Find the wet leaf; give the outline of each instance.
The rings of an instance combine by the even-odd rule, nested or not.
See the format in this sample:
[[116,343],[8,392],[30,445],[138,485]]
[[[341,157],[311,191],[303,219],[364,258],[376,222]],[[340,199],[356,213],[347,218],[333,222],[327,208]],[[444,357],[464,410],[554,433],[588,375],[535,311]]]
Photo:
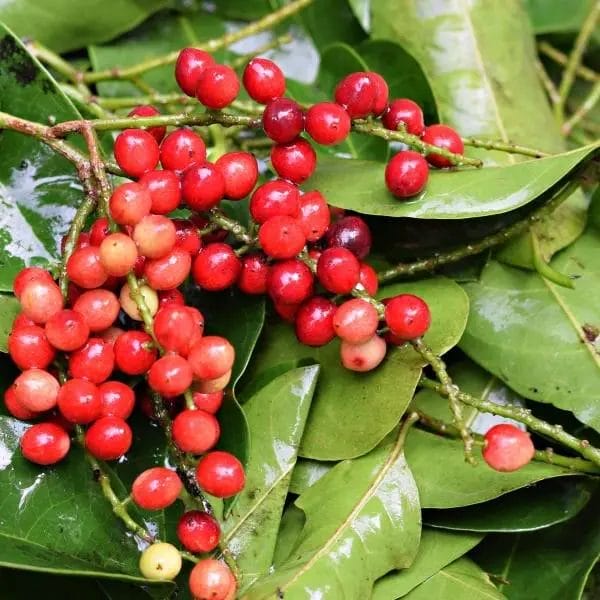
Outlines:
[[20,311],[20,305],[17,299],[11,295],[0,294],[0,352],[7,352],[8,337],[10,333],[14,319]]
[[281,520],[273,558],[273,564],[276,569],[287,560],[295,546],[304,526],[306,519],[303,511],[291,503],[283,513]]

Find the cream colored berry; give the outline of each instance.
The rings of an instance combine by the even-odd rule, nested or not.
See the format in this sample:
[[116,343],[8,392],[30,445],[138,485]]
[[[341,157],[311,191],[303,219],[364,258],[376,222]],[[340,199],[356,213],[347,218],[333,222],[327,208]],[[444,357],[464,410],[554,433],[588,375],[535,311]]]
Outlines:
[[[125,284],[121,289],[119,299],[121,307],[132,319],[140,321],[143,319],[142,318],[138,311],[135,301],[131,298],[129,285]],[[140,285],[139,289],[152,316],[156,315],[159,305],[159,300],[156,291],[146,285]]]
[[140,557],[139,567],[142,574],[146,579],[157,580],[173,580],[179,573],[182,566],[182,561],[181,556],[176,547],[168,543],[160,542],[151,545],[143,551]]

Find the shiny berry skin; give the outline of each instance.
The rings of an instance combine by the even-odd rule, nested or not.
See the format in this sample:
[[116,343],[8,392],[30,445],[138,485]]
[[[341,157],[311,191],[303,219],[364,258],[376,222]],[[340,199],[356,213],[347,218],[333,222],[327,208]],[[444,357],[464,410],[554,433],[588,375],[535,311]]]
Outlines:
[[194,330],[195,323],[190,311],[184,306],[180,306],[172,304],[159,309],[154,318],[154,331],[157,341],[165,350],[174,352],[180,354],[186,353],[190,343]]
[[106,416],[100,418],[91,425],[85,434],[85,446],[87,450],[91,455],[100,460],[115,460],[121,458],[130,449],[133,437],[131,429],[123,418],[112,416]]
[[[128,114],[129,117],[150,117],[159,116],[160,112],[154,106],[148,105],[140,105],[133,108]],[[166,126],[155,126],[146,128],[146,129],[155,139],[158,144],[160,144],[166,133]]]
[[384,112],[388,104],[389,94],[389,88],[387,83],[381,75],[375,72],[368,72],[367,74],[375,88],[375,98],[372,113],[373,115],[378,116]]
[[115,159],[118,164],[128,176],[137,178],[156,167],[159,161],[159,147],[156,139],[151,133],[142,129],[126,129],[118,135],[114,143],[114,153]]
[[138,251],[135,242],[127,235],[123,233],[112,233],[103,240],[99,247],[99,252],[100,262],[103,268],[109,275],[117,277],[124,276],[132,270],[138,258]]
[[352,119],[357,118],[364,118],[372,112],[375,106],[376,97],[378,90],[371,79],[368,73],[362,72],[357,72],[348,75],[339,82],[334,93],[336,103],[344,107]]
[[298,219],[308,242],[315,242],[322,238],[328,229],[330,224],[330,213],[329,208],[325,199],[317,190],[304,193],[300,198],[300,215]]
[[243,75],[243,84],[250,97],[257,102],[261,104],[265,104],[284,95],[286,88],[286,84],[284,75],[280,68],[271,60],[257,57],[252,59],[245,68]]
[[204,336],[198,340],[189,352],[188,359],[190,365],[196,378],[206,380],[211,380],[216,379],[226,374],[232,368],[235,358],[235,350],[228,340],[219,336]]
[[175,472],[163,467],[153,467],[142,472],[134,481],[132,485],[131,495],[134,502],[141,508],[148,510],[161,510],[169,506],[175,502],[183,488],[183,485],[179,477]]
[[35,326],[36,324],[34,321],[21,312],[15,318],[13,322],[11,327],[11,331],[24,327]]
[[314,278],[310,269],[301,261],[297,259],[290,259],[273,264],[270,269],[267,284],[268,293],[275,303],[280,304],[299,304],[305,301],[312,295],[314,286]]
[[89,246],[75,251],[70,257],[67,262],[67,275],[71,281],[81,288],[88,289],[93,289],[101,286],[108,280],[108,274],[101,262],[99,247]]
[[52,409],[56,404],[60,386],[56,378],[48,372],[41,369],[33,368],[22,372],[16,380],[13,385],[16,400],[24,407],[30,411],[35,412],[41,412]]
[[[21,307],[24,314],[33,321],[40,324],[44,324],[52,317],[61,311],[64,303],[60,289],[54,281],[43,280],[39,279],[30,282],[25,285],[21,293],[20,298]],[[76,252],[84,251],[85,249]]]
[[150,287],[154,290],[170,290],[178,287],[183,283],[190,273],[192,262],[190,255],[185,251],[175,248],[168,254],[162,258],[150,260],[146,262],[144,270],[145,277]]
[[345,302],[338,307],[333,318],[333,327],[338,337],[351,344],[360,344],[369,340],[376,332],[379,320],[378,314],[376,308],[371,304],[365,300],[359,298],[355,298]]
[[254,221],[260,224],[264,223],[268,219],[274,216],[287,216],[297,218],[300,213],[300,196],[297,186],[287,181],[278,179],[264,183],[258,187],[251,196],[249,207],[250,213]]
[[75,378],[69,380],[61,386],[58,396],[58,407],[62,415],[70,422],[78,424],[86,424],[96,420],[102,415],[102,405],[99,392],[97,386],[93,383],[84,379],[79,379]]
[[171,544],[164,542],[155,542],[144,550],[140,555],[139,568],[141,573],[146,579],[160,581],[169,581],[175,579],[181,570],[182,566],[182,558],[178,549]]
[[257,161],[253,154],[246,152],[230,152],[223,155],[215,162],[215,166],[222,176],[225,184],[225,197],[232,200],[240,200],[248,195],[253,189],[258,179],[258,166]]
[[275,216],[270,218],[261,225],[259,231],[259,238],[260,244],[263,250],[269,257],[277,259],[287,259],[296,256],[304,247],[306,239],[300,225],[297,220],[287,216]]
[[110,233],[110,228],[108,220],[106,217],[101,217],[96,219],[90,228],[89,234],[90,236],[90,245],[95,246],[99,246],[102,242]]
[[66,456],[70,448],[70,441],[69,436],[64,429],[53,423],[40,423],[34,425],[27,429],[21,438],[20,445],[21,451],[24,457],[31,462],[41,465],[49,465],[57,463]]
[[485,433],[482,452],[483,458],[490,467],[501,472],[510,472],[518,470],[528,464],[532,459],[535,453],[535,448],[531,440],[529,433],[511,424],[503,423],[494,426]]
[[109,205],[111,215],[115,222],[120,225],[135,225],[145,216],[151,212],[152,200],[149,191],[138,183],[131,182],[122,184],[115,189],[110,198]]
[[228,498],[238,493],[243,489],[245,482],[245,475],[243,467],[239,460],[230,453],[222,451],[212,451],[201,458],[197,466],[196,473],[196,477],[200,487],[208,493],[219,498]]
[[118,417],[121,419],[128,419],[133,411],[135,404],[135,395],[133,390],[130,386],[118,381],[106,381],[98,386],[98,391],[101,403],[101,416],[105,417],[107,416]]
[[[464,151],[464,145],[461,138],[453,128],[445,125],[437,124],[425,128],[422,137],[423,142],[442,148],[446,149],[455,154],[462,154]],[[440,168],[448,167],[452,164],[450,160],[442,156],[435,154],[429,154],[425,157],[429,163],[434,166]]]
[[221,376],[213,379],[196,381],[195,385],[195,389],[200,392],[205,394],[217,392],[224,390],[228,384],[231,378],[232,374],[232,370],[231,369]]
[[236,592],[237,586],[235,579],[229,568],[222,562],[212,559],[203,559],[196,564],[190,573],[189,582],[189,587],[192,595],[195,600],[234,600]]
[[263,254],[250,254],[245,256],[241,259],[242,267],[237,281],[237,285],[240,290],[246,294],[257,295],[266,293],[267,287],[267,280],[269,272],[269,267]]
[[241,262],[233,250],[232,247],[224,243],[212,243],[201,249],[194,262],[192,274],[195,281],[202,288],[209,291],[220,291],[226,289],[234,284],[237,280],[240,274],[242,267]]
[[294,323],[298,312],[300,308],[300,304],[286,304],[273,302],[273,307],[278,315],[285,321],[289,323]]
[[220,435],[220,427],[218,421],[212,414],[199,410],[188,410],[183,411],[177,415],[173,421],[172,436],[174,442],[180,450],[193,454],[202,454],[214,447],[218,440]]
[[84,346],[70,355],[69,362],[69,371],[72,377],[86,379],[94,383],[98,384],[108,379],[114,368],[114,354],[112,346],[106,343],[100,338],[90,338]]
[[155,215],[151,214],[146,216],[135,226],[132,237],[140,253],[147,258],[151,259],[155,259],[164,257],[174,248],[176,240],[176,230],[172,220],[163,215]]
[[172,304],[181,306],[185,305],[185,299],[182,293],[176,289],[171,290],[161,291],[158,294],[159,304],[159,308]]
[[382,123],[385,128],[394,131],[398,131],[402,123],[407,133],[414,135],[421,136],[425,128],[423,112],[418,104],[409,99],[396,99],[391,102],[382,116]]
[[155,391],[164,396],[176,396],[181,394],[191,385],[193,376],[192,368],[186,359],[177,355],[167,355],[154,362],[148,373],[148,385]]
[[195,256],[199,251],[202,245],[202,241],[197,228],[192,221],[184,219],[174,219],[176,238],[175,247],[186,252],[192,256]]
[[157,359],[157,351],[153,343],[152,339],[146,332],[131,330],[123,333],[114,342],[114,351],[116,367],[122,372],[131,375],[141,375],[146,373]]
[[370,229],[363,219],[357,216],[350,215],[343,217],[331,225],[326,235],[326,245],[329,247],[342,247],[351,251],[359,260],[363,260],[369,253],[371,249],[372,239]]
[[73,310],[81,314],[84,318],[91,332],[97,332],[106,330],[114,323],[117,318],[120,308],[119,302],[115,294],[107,290],[98,289],[87,291],[80,295],[73,305]]
[[114,344],[117,338],[125,332],[120,327],[112,326],[107,329],[99,332],[98,335],[104,342],[109,344],[114,349]]
[[385,357],[387,349],[385,341],[377,335],[374,336],[361,344],[351,344],[343,340],[340,346],[341,361],[344,367],[350,370],[358,372],[365,372],[373,370],[382,362]]
[[55,350],[46,337],[44,329],[38,326],[25,326],[11,332],[8,339],[8,350],[11,358],[16,365],[23,370],[31,368],[36,368],[45,369],[51,364],[55,356]]
[[205,393],[194,391],[193,394],[193,400],[197,409],[202,410],[211,414],[217,414],[222,404],[224,394],[222,390],[210,393]]
[[213,57],[206,51],[194,48],[183,48],[180,52],[175,65],[175,77],[178,85],[185,94],[191,97],[195,97],[199,79],[202,72],[207,67],[215,64]]
[[42,268],[33,266],[34,267],[27,267],[21,270],[16,276],[13,282],[13,291],[15,296],[20,299],[23,290],[27,284],[33,281],[39,281],[54,282],[49,272]]
[[151,213],[165,215],[170,213],[178,207],[181,201],[181,188],[179,178],[174,171],[166,170],[154,170],[146,173],[139,179],[138,183],[149,192],[151,199]]
[[38,412],[29,410],[20,403],[16,397],[14,384],[7,388],[4,394],[4,405],[9,414],[19,420],[28,420],[36,418],[39,414]]
[[333,327],[333,318],[336,311],[336,305],[328,299],[320,296],[316,296],[303,303],[296,314],[295,321],[295,330],[297,339],[302,343],[306,345],[315,347],[322,346],[330,342],[335,336],[335,331]]
[[206,211],[218,205],[225,195],[225,180],[220,170],[214,165],[207,162],[193,165],[184,172],[181,185],[183,200],[191,210],[198,211]]
[[177,173],[186,169],[190,166],[197,163],[203,163],[206,159],[206,146],[203,140],[200,136],[190,129],[184,128],[180,128],[167,135],[160,147],[160,161],[163,168]]
[[349,294],[359,280],[360,272],[360,264],[358,260],[351,251],[345,248],[337,247],[324,249],[317,263],[317,277],[322,286],[327,290],[336,294]]
[[429,328],[431,320],[430,310],[426,302],[419,297],[409,294],[403,294],[387,299],[385,303],[385,320],[391,332],[398,338],[406,341],[423,336]]
[[237,96],[240,90],[240,85],[238,77],[234,70],[230,67],[225,65],[215,64],[217,65],[208,66],[201,72],[196,90],[196,96],[203,105],[210,109],[216,110],[224,108],[233,102]]
[[360,268],[359,278],[359,282],[364,288],[370,296],[375,296],[378,290],[379,285],[377,273],[369,264],[365,263],[361,263]]
[[305,129],[314,141],[322,145],[333,145],[338,144],[345,140],[350,131],[351,125],[351,120],[346,110],[337,104],[329,102],[316,103],[308,109],[305,119]]
[[[89,232],[81,232],[78,237],[75,244],[75,249],[91,245],[91,237]],[[66,235],[61,238],[61,253],[64,254],[66,246],[68,235]]]
[[84,316],[77,311],[65,309],[57,313],[46,322],[45,329],[47,339],[56,349],[68,352],[75,350],[80,347],[87,341],[90,331]]
[[274,170],[280,177],[298,184],[302,183],[312,175],[316,166],[316,154],[313,148],[309,142],[301,138],[295,140],[286,144],[276,144],[271,150],[271,162]]
[[413,151],[400,151],[392,157],[386,166],[385,173],[385,179],[388,190],[396,197],[402,199],[411,197],[417,195],[425,188],[429,174],[429,170],[427,162],[421,154]]
[[[128,316],[137,321],[142,321],[142,317],[139,313],[137,305],[131,296],[130,288],[128,284],[124,284],[121,289],[119,296],[119,302],[122,309]],[[156,291],[147,285],[139,285],[139,291],[143,298],[150,314],[154,316],[158,309],[158,296]]]
[[176,531],[178,539],[184,548],[190,552],[199,554],[202,553],[210,552],[216,548],[218,544],[220,536],[220,527],[217,521],[208,513],[196,510],[186,512],[182,515],[178,523]]
[[269,102],[265,108],[262,118],[263,129],[267,137],[279,144],[283,144],[291,142],[297,138],[304,129],[304,113],[299,104],[292,100],[285,98],[279,98]]

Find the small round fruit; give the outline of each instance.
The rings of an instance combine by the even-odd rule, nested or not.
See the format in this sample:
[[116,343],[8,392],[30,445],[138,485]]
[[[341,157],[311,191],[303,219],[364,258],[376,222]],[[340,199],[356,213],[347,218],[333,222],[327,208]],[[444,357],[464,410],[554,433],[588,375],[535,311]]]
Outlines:
[[[456,154],[463,154],[464,150],[464,145],[462,139],[455,130],[450,127],[445,125],[437,124],[425,128],[422,137],[423,142],[445,149]],[[451,161],[447,158],[435,153],[431,153],[426,156],[427,161],[434,166],[440,168],[448,167],[452,165]]]
[[80,347],[87,341],[90,331],[89,327],[84,316],[75,310],[64,309],[57,313],[46,322],[45,329],[46,336],[49,342],[56,348],[63,351],[68,352],[75,350]]
[[176,396],[181,394],[190,387],[193,377],[192,368],[186,359],[177,355],[166,355],[153,363],[148,373],[148,385],[155,391],[164,396]]
[[114,145],[114,153],[116,161],[123,171],[130,177],[137,178],[156,167],[159,161],[159,147],[156,139],[151,133],[142,129],[126,129],[117,136]]
[[202,410],[211,414],[217,414],[222,405],[224,394],[222,390],[220,391],[209,393],[204,393],[194,390],[193,395],[193,400],[197,409]]
[[240,274],[242,267],[241,261],[235,253],[230,245],[223,243],[212,243],[201,249],[194,261],[192,273],[194,279],[199,286],[204,289],[210,291],[222,291],[232,286],[237,280]]
[[154,259],[165,257],[174,247],[176,242],[176,230],[172,220],[162,215],[157,215],[151,214],[142,218],[139,223],[135,226],[133,233],[134,246],[137,245],[137,249],[145,258]]
[[[138,117],[142,118],[147,117],[154,117],[160,115],[160,111],[153,106],[149,105],[140,105],[133,108],[128,114],[129,117]],[[160,144],[166,133],[166,126],[155,126],[146,128],[146,129],[155,139],[158,144]]]
[[89,246],[77,250],[71,255],[67,262],[67,274],[69,279],[78,286],[85,289],[93,289],[102,286],[108,280],[108,274],[101,262],[99,247]]
[[511,424],[506,423],[493,426],[484,436],[484,445],[482,451],[483,457],[487,464],[494,469],[501,472],[510,472],[518,470],[528,464],[532,459],[535,453],[535,448],[528,433]]
[[100,264],[109,275],[119,277],[124,276],[132,270],[138,258],[138,252],[135,242],[127,235],[123,233],[114,233],[107,236],[102,242],[99,247]]
[[232,371],[231,369],[221,376],[213,379],[201,380],[196,381],[194,386],[196,390],[204,394],[209,394],[222,391],[226,388],[230,381],[232,375]]
[[185,305],[185,299],[182,293],[176,289],[171,290],[161,291],[158,292],[159,308],[172,304],[183,306]]
[[181,128],[169,133],[160,146],[160,161],[164,169],[170,170],[176,172],[181,172],[190,166],[197,163],[203,163],[206,159],[206,146],[202,138],[190,129],[185,128]]
[[319,281],[324,288],[329,291],[336,294],[346,294],[350,293],[359,280],[360,272],[360,265],[359,261],[351,251],[342,247],[332,247],[324,250],[318,260],[316,273]]
[[359,298],[355,298],[345,302],[338,307],[333,318],[333,326],[336,333],[342,340],[352,344],[361,344],[373,337],[377,329],[379,318],[376,308],[370,303],[365,300]]
[[263,250],[269,257],[277,259],[288,259],[296,256],[304,247],[306,239],[300,225],[296,219],[286,216],[275,216],[270,218],[261,225],[259,231],[259,238],[260,244]]
[[350,117],[345,109],[337,104],[329,102],[321,102],[310,107],[306,114],[305,121],[305,127],[308,134],[312,137],[314,141],[322,145],[333,145],[338,144],[345,140],[350,131],[351,123]]
[[345,108],[352,119],[357,118],[363,118],[369,115],[373,110],[375,106],[376,96],[378,91],[368,73],[364,72],[356,72],[348,75],[339,82],[334,92],[335,98],[335,102]]
[[196,96],[203,105],[210,109],[216,110],[224,108],[233,102],[239,93],[240,85],[238,77],[234,70],[230,66],[216,64],[208,66],[201,72],[196,90]]
[[176,445],[181,451],[193,454],[202,454],[214,447],[218,440],[220,435],[220,428],[219,423],[215,417],[211,414],[201,410],[191,410],[187,409],[179,413],[173,421],[172,428],[172,434],[173,440]]
[[242,268],[236,284],[243,293],[254,295],[260,295],[266,293],[267,289],[267,281],[270,268],[263,254],[248,254],[242,258]]
[[343,341],[340,346],[341,360],[344,367],[350,370],[358,372],[366,372],[374,369],[382,362],[385,357],[387,347],[385,341],[377,335],[376,335],[361,344],[353,344]]
[[308,242],[315,242],[321,239],[328,229],[330,225],[330,213],[329,208],[325,199],[320,192],[315,190],[306,193],[301,196],[299,201],[300,209],[300,215],[298,219]]
[[396,338],[406,341],[420,337],[424,335],[430,326],[431,318],[429,307],[424,300],[417,296],[409,294],[403,294],[388,299],[384,302],[385,306],[385,320],[391,332]]
[[106,416],[100,418],[93,423],[86,432],[85,437],[85,447],[94,457],[100,460],[116,460],[122,457],[130,449],[133,437],[131,429],[123,418],[112,416]]
[[33,281],[40,281],[53,282],[52,277],[48,271],[40,267],[31,266],[33,267],[27,267],[19,271],[13,282],[13,291],[15,296],[20,299],[23,290],[27,284]]
[[107,381],[98,386],[98,391],[101,403],[101,416],[105,417],[109,416],[114,417],[118,417],[121,419],[128,419],[133,411],[135,404],[135,395],[133,390],[130,386],[118,381]]
[[102,242],[110,233],[110,227],[108,219],[105,217],[101,217],[96,219],[90,228],[89,234],[90,236],[90,245],[95,246],[99,246]]
[[421,136],[425,128],[423,112],[419,105],[410,99],[396,99],[391,102],[382,116],[382,123],[385,128],[394,131],[398,131],[402,123],[407,133],[418,136]]
[[58,286],[53,280],[37,279],[26,284],[21,291],[20,300],[22,310],[25,315],[36,323],[42,324],[46,323],[49,319],[61,311],[64,303],[62,295]]
[[358,216],[350,215],[342,218],[332,224],[326,234],[326,245],[329,247],[342,247],[349,250],[360,260],[364,260],[369,253],[371,248],[372,240],[370,229],[364,220]]
[[21,438],[20,444],[21,452],[26,459],[34,463],[41,465],[49,465],[57,463],[66,456],[70,448],[70,441],[69,436],[65,430],[59,426],[53,423],[40,423],[34,425],[27,429]]
[[159,309],[154,318],[154,333],[159,344],[167,351],[170,351],[184,355],[187,351],[194,331],[195,322],[191,314],[187,307],[171,304]]
[[144,274],[148,284],[152,290],[168,290],[177,288],[183,283],[190,273],[192,262],[190,254],[178,248],[174,248],[171,252],[160,258],[147,261],[144,268]]
[[215,207],[223,199],[226,189],[225,184],[225,180],[220,170],[214,165],[208,162],[191,165],[183,174],[181,187],[183,200],[191,210],[200,212],[209,210]]
[[34,326],[37,324],[33,320],[28,317],[21,311],[14,319],[11,327],[11,331],[14,331],[20,328],[25,327]]
[[195,97],[199,79],[201,74],[206,67],[216,64],[213,58],[207,51],[194,48],[185,48],[180,51],[175,66],[175,78],[179,86],[184,93],[191,97]]
[[101,416],[102,412],[102,405],[99,392],[97,386],[91,382],[83,379],[70,379],[62,385],[58,394],[58,407],[61,413],[69,422],[79,424],[85,424],[93,422]]
[[188,360],[195,377],[202,380],[212,380],[220,377],[228,372],[232,368],[235,358],[235,351],[232,345],[225,338],[218,336],[203,336],[191,349],[188,356]]
[[151,545],[144,550],[140,556],[139,567],[140,571],[145,578],[151,580],[172,580],[176,578],[180,571],[182,566],[182,559],[179,550],[171,544],[164,542],[158,542]]
[[246,152],[230,152],[223,155],[215,162],[215,166],[222,176],[225,183],[225,197],[232,200],[240,200],[246,197],[253,189],[258,179],[258,166],[257,161],[253,154]]
[[267,136],[278,144],[283,144],[291,142],[297,138],[304,129],[304,114],[302,109],[299,104],[292,100],[285,98],[278,98],[269,102],[265,108],[262,118],[262,122],[264,131]]
[[196,473],[196,477],[200,487],[208,493],[219,498],[227,498],[238,494],[243,488],[245,484],[245,475],[243,467],[239,460],[230,453],[222,451],[214,451],[207,454],[201,458],[197,466]]
[[183,488],[183,485],[178,475],[173,471],[163,467],[153,467],[142,472],[134,481],[132,485],[131,495],[133,500],[140,508],[148,510],[161,510],[173,504],[177,499]]
[[298,184],[302,183],[312,175],[316,166],[316,154],[312,146],[308,141],[298,137],[296,140],[285,144],[277,144],[271,148],[271,162],[274,170],[280,177]]
[[257,188],[251,197],[249,207],[250,213],[254,221],[261,224],[270,218],[276,216],[288,216],[294,218],[299,217],[300,213],[300,196],[297,186],[287,181],[277,179],[275,180],[266,182]]
[[17,419],[25,421],[36,418],[39,414],[38,412],[32,411],[23,406],[16,397],[15,387],[14,384],[7,388],[4,394],[4,405],[9,414]]
[[189,582],[190,591],[195,600],[234,600],[237,586],[235,578],[228,567],[222,562],[212,559],[203,559],[196,564],[190,573]]
[[425,188],[429,174],[429,170],[426,159],[419,153],[412,151],[401,151],[392,157],[386,166],[385,173],[385,179],[387,188],[395,197],[403,199],[412,197],[418,194]]
[[308,266],[298,259],[290,259],[273,264],[270,269],[267,281],[267,289],[270,296],[276,304],[289,304],[296,305],[302,303],[312,295],[314,287],[314,278],[312,273]]
[[220,528],[218,522],[212,516],[205,512],[196,510],[185,512],[181,517],[176,528],[177,536],[183,547],[190,552],[197,554],[210,552],[216,548],[218,544],[220,535]]
[[72,377],[86,379],[96,384],[101,383],[108,379],[114,368],[114,354],[112,346],[99,338],[90,338],[85,345],[70,355],[69,362],[69,371]]
[[271,60],[264,58],[256,57],[251,60],[244,69],[243,78],[243,84],[250,97],[257,102],[263,104],[280,97],[284,95],[286,88],[286,84],[284,75],[280,68]]
[[115,189],[112,194],[109,201],[109,208],[112,217],[117,224],[125,226],[128,225],[134,226],[145,216],[150,213],[152,205],[152,199],[149,191],[140,184],[132,182],[122,184]]
[[295,321],[295,330],[297,338],[300,342],[306,345],[315,347],[322,346],[330,342],[335,336],[335,331],[333,327],[333,319],[336,309],[335,304],[328,299],[320,296],[316,296],[303,303],[296,314]]
[[369,264],[363,262],[360,266],[359,282],[370,296],[374,297],[378,290],[379,285],[377,273]]
[[[124,284],[121,289],[119,297],[119,302],[121,307],[126,314],[133,319],[138,321],[142,321],[142,318],[138,310],[137,305],[131,296],[130,288],[128,284]],[[143,298],[149,313],[153,316],[155,315],[158,309],[158,297],[156,291],[148,285],[138,285],[139,292]]]
[[8,339],[8,350],[11,358],[16,365],[23,370],[34,368],[45,369],[51,364],[55,356],[55,349],[49,342],[45,334],[44,329],[38,326],[24,326],[11,332]]
[[46,371],[41,369],[33,368],[22,372],[14,382],[13,387],[16,400],[26,409],[33,412],[42,412],[52,409],[56,404],[59,393],[60,385],[55,377]]
[[115,365],[122,372],[131,375],[143,375],[148,371],[157,358],[157,350],[152,339],[146,332],[131,330],[123,333],[115,340],[114,345]]
[[389,88],[387,83],[381,75],[375,72],[369,72],[367,73],[375,89],[375,98],[372,111],[372,115],[379,116],[384,112],[388,104],[389,94]]
[[181,201],[181,188],[179,178],[174,171],[166,170],[154,170],[146,173],[139,179],[138,183],[149,192],[151,199],[151,212],[155,214],[166,215],[178,208]]

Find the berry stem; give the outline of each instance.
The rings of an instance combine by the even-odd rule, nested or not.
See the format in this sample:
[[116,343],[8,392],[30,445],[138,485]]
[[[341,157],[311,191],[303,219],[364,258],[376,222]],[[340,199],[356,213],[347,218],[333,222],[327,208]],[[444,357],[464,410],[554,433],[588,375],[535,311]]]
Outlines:
[[597,80],[592,89],[578,108],[562,126],[562,131],[563,135],[568,136],[571,132],[574,126],[578,124],[596,105],[600,100],[600,80]]
[[533,261],[534,267],[538,274],[548,280],[563,287],[574,289],[575,287],[573,280],[566,275],[557,271],[549,264],[545,261],[541,251],[539,241],[535,232],[531,228],[530,234],[533,256]]
[[[542,54],[548,57],[558,64],[564,67],[568,64],[568,56],[554,47],[546,41],[541,41],[538,45],[538,51]],[[581,64],[578,64],[575,73],[581,78],[587,81],[594,83],[600,80],[600,75],[593,70]]]
[[541,150],[536,149],[520,145],[493,140],[484,140],[472,137],[468,137],[466,138],[462,138],[463,143],[467,146],[482,148],[489,150],[496,150],[514,154],[518,154],[535,158],[540,158],[550,156],[550,154]]
[[539,57],[535,57],[534,61],[534,65],[539,79],[544,87],[548,97],[552,105],[554,106],[559,102],[559,97],[558,90],[554,82],[550,77],[547,72]]

